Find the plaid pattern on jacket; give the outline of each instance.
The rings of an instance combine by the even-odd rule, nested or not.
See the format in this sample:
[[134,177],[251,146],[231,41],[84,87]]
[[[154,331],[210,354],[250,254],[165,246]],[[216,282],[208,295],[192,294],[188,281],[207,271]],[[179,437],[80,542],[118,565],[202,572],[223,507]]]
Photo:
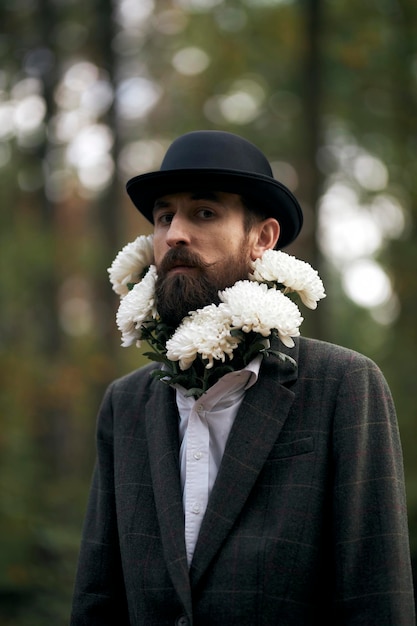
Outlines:
[[382,373],[372,361],[354,351],[302,337],[288,353],[298,362],[298,369],[271,356],[263,360],[259,380],[246,394],[229,437],[219,473],[208,503],[190,570],[187,566],[184,538],[184,521],[179,471],[178,413],[173,390],[150,376],[152,364],[112,383],[105,394],[98,419],[97,460],[85,522],[75,588],[71,626],[159,626],[179,624],[191,626],[317,626],[327,622],[334,626],[415,626],[402,456],[397,421],[391,395]]

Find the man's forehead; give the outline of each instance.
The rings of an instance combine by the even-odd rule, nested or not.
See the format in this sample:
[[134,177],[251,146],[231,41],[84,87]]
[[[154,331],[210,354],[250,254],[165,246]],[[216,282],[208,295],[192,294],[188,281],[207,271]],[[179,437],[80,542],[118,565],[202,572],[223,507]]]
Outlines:
[[204,200],[219,203],[226,197],[234,198],[239,198],[239,195],[226,192],[206,190],[200,189],[200,190],[170,193],[166,194],[155,200],[154,209],[165,206],[179,196],[183,196],[192,201],[197,201]]

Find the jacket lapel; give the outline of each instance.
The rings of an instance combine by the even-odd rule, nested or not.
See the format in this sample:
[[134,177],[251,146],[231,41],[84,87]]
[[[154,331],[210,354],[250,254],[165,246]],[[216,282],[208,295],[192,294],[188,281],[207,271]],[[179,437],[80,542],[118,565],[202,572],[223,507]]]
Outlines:
[[173,391],[167,385],[155,380],[155,388],[145,408],[149,453],[149,457],[155,502],[166,564],[174,586],[185,608],[191,617],[192,612],[190,585],[184,535],[184,519],[179,470],[179,454],[178,413]]
[[[257,383],[247,391],[231,431],[217,478],[210,497],[206,513],[203,520],[190,571],[191,584],[194,588],[232,528],[246,501],[282,428],[294,399],[294,394],[287,386],[297,378],[297,370],[289,362],[284,363],[276,357],[270,356],[264,360]],[[298,346],[288,353],[297,361]]]

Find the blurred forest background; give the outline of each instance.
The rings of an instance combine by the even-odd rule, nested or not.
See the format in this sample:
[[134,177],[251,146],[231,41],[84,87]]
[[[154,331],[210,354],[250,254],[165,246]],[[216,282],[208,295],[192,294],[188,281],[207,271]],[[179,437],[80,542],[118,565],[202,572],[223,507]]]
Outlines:
[[138,349],[122,349],[114,317],[117,305],[106,271],[121,246],[150,229],[127,199],[125,183],[130,176],[158,168],[166,147],[177,135],[193,129],[213,128],[233,131],[257,143],[269,157],[276,174],[299,197],[306,216],[302,235],[287,251],[312,263],[321,272],[329,296],[304,323],[302,332],[354,348],[373,358],[385,373],[396,402],[403,443],[413,557],[417,556],[417,391],[416,378],[417,321],[417,2],[411,0],[69,0],[1,0],[0,7],[0,338],[1,360],[0,451],[0,621],[3,626],[67,625],[83,516],[94,458],[94,430],[98,406],[107,383],[144,362]]

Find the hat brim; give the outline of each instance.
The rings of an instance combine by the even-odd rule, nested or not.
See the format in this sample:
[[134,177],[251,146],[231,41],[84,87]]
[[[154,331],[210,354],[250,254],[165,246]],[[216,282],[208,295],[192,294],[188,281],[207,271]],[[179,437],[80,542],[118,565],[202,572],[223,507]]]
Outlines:
[[298,235],[301,229],[303,221],[303,216],[301,208],[296,198],[286,186],[272,178],[258,174],[221,169],[198,168],[198,169],[183,169],[152,172],[136,176],[127,182],[126,189],[133,203],[146,219],[153,223],[153,210],[155,202],[160,197],[173,193],[201,190],[220,191],[231,193],[236,193],[251,200],[251,204],[259,207],[259,212],[269,217],[274,217],[280,223],[280,234],[277,247],[282,248],[290,244]]

